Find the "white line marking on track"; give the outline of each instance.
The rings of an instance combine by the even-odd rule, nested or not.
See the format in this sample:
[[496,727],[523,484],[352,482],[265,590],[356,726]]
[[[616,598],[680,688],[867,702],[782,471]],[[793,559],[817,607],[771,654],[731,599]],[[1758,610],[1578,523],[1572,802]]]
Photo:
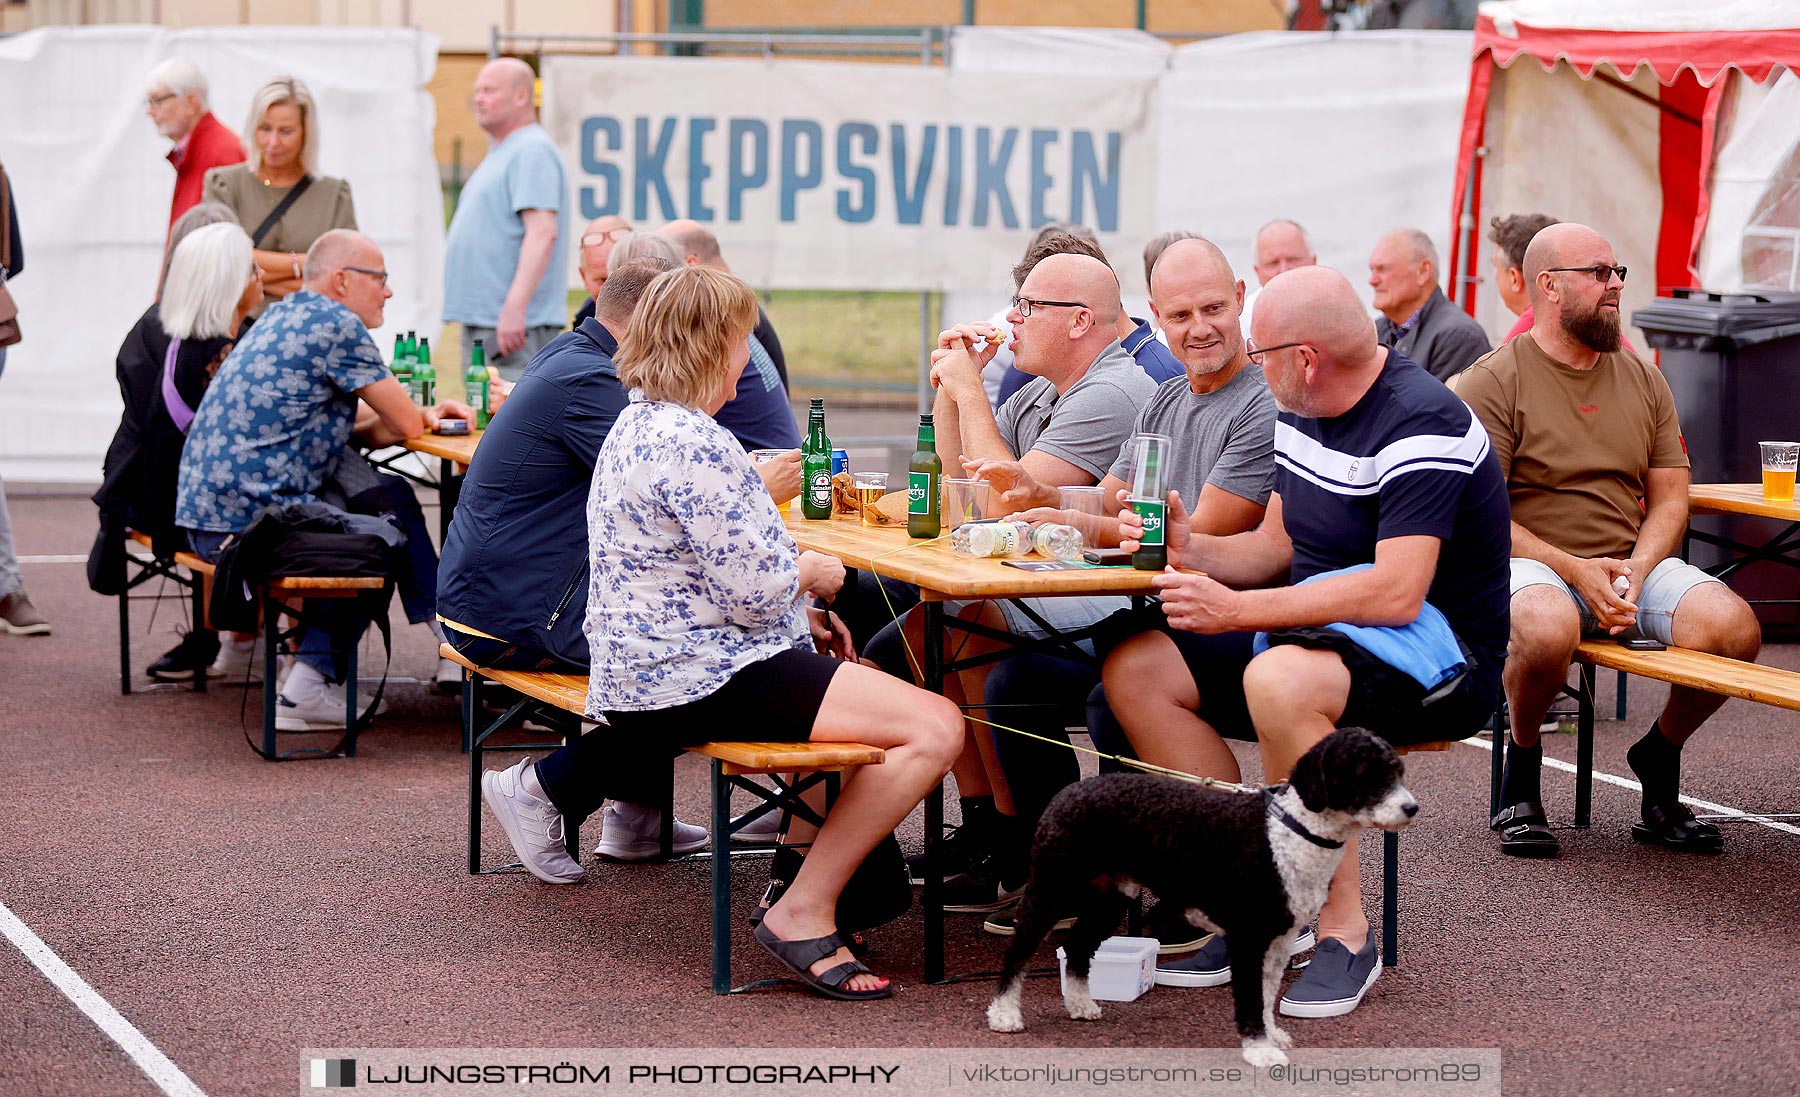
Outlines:
[[[1792,835],[1800,836],[1800,827],[1777,821],[1758,817],[1758,813],[1748,813],[1726,806],[1683,795],[1678,798],[1683,804],[1736,821],[1749,822]],[[1633,780],[1613,775],[1596,769],[1592,775],[1596,781],[1637,792],[1643,791],[1641,784]],[[1573,764],[1546,756],[1543,760],[1543,765],[1573,774],[1578,772]],[[1461,740],[1461,744],[1492,752],[1492,742],[1478,738]]]
[[69,553],[62,555],[30,555],[17,557],[17,562],[21,564],[85,564],[89,558],[87,554],[74,555]]
[[205,1097],[204,1092],[178,1067],[71,968],[4,904],[0,902],[0,930],[43,974],[54,985],[127,1054],[160,1090],[171,1097]]

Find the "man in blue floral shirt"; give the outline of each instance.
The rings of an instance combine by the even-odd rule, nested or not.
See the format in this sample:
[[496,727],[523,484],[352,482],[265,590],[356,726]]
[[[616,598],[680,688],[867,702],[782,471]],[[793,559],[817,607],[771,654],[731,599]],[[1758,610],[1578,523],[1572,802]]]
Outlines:
[[[444,415],[470,415],[468,407],[449,401],[421,410],[388,370],[369,332],[382,324],[385,301],[392,296],[379,247],[362,234],[337,229],[320,237],[306,255],[302,289],[273,304],[225,360],[196,412],[184,446],[177,485],[176,523],[188,530],[196,554],[215,560],[226,537],[243,530],[267,507],[315,501],[330,467],[354,436],[366,445],[390,445],[419,435]],[[348,616],[302,635],[300,655],[283,688],[275,720],[278,730],[317,730],[344,725],[345,699],[333,653],[356,641],[367,621]],[[359,422],[358,400],[370,409]]]

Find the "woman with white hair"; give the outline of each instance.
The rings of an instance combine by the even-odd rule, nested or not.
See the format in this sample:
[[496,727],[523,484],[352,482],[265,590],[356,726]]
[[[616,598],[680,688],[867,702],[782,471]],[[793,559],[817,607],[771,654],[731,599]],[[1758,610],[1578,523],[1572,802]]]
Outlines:
[[301,287],[303,257],[312,244],[328,230],[357,228],[349,184],[345,180],[317,174],[319,131],[315,101],[305,83],[294,77],[281,75],[263,86],[254,96],[244,134],[247,156],[244,163],[208,171],[205,187],[206,198],[229,206],[251,239],[267,296],[281,298]]
[[[161,299],[150,307],[124,339],[115,364],[125,411],[105,459],[103,485],[93,498],[101,510],[101,531],[90,557],[89,585],[101,593],[117,593],[125,529],[150,533],[157,553],[166,556],[185,546],[185,538],[174,526],[175,487],[185,434],[210,380],[234,345],[250,312],[263,303],[262,272],[253,260],[249,237],[235,221],[205,223],[212,214],[203,203],[178,220]],[[150,678],[184,678],[212,666],[220,648],[216,632],[193,632],[147,668]]]

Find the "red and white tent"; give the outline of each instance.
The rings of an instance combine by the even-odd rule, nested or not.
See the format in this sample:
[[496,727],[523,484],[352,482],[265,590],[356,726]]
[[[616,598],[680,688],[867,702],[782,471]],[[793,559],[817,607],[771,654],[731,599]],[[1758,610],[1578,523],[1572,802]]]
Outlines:
[[[1703,235],[1730,235],[1729,240],[1707,242],[1719,254],[1716,275],[1731,281],[1727,259],[1744,251],[1742,230],[1769,204],[1755,178],[1733,201],[1734,224],[1707,232],[1719,152],[1729,148],[1739,165],[1763,164],[1763,184],[1797,161],[1790,153],[1800,139],[1800,112],[1791,109],[1800,62],[1800,0],[1510,0],[1480,5],[1454,192],[1450,263],[1457,299],[1495,333],[1511,324],[1486,272],[1489,219],[1527,211],[1590,224],[1611,239],[1620,261],[1632,269],[1623,304],[1626,315],[1648,303],[1661,287],[1696,285]],[[1792,250],[1800,235],[1800,223],[1792,237],[1773,241]]]

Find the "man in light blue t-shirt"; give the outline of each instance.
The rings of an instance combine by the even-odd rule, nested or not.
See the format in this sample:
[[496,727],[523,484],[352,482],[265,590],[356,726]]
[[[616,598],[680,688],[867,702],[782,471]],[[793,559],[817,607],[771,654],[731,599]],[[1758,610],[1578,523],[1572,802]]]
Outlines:
[[488,361],[508,380],[516,380],[537,352],[566,327],[567,219],[565,172],[555,145],[535,119],[534,97],[535,75],[525,62],[503,57],[486,64],[478,73],[472,93],[476,121],[492,140],[491,148],[465,184],[449,229],[445,257],[445,320],[463,325],[462,363],[466,365],[475,339],[483,341]]

